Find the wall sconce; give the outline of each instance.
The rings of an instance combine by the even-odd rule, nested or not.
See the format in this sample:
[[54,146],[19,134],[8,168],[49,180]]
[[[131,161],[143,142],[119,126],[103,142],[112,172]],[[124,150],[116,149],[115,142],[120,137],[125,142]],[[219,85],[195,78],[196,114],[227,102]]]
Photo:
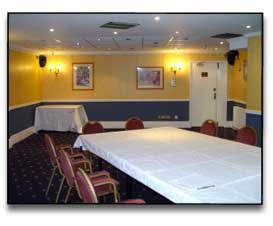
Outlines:
[[178,63],[174,63],[176,64],[171,64],[170,67],[170,69],[173,73],[173,78],[171,80],[171,87],[176,87],[176,74],[177,72],[182,70],[182,64]]
[[60,75],[61,68],[60,65],[49,65],[49,70],[50,72],[55,74],[56,76]]

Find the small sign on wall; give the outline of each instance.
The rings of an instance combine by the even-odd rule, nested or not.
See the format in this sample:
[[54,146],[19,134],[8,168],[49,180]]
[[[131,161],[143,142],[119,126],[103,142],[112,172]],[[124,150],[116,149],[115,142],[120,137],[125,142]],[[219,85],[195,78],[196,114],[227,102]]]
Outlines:
[[208,77],[208,72],[201,72],[201,77]]
[[174,78],[172,78],[170,84],[171,87],[176,87],[176,79]]

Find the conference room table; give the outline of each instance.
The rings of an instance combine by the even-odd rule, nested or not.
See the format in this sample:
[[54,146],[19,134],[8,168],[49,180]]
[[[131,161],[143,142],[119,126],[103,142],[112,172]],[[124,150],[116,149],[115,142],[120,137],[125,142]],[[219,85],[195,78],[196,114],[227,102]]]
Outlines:
[[82,128],[88,120],[84,107],[81,105],[68,105],[62,104],[64,105],[43,105],[36,108],[35,115],[35,120],[34,125],[35,131],[43,130],[52,131],[70,131],[80,133],[82,132]]
[[199,203],[222,204],[260,204],[262,199],[261,194],[261,148],[237,142],[186,130],[168,127],[146,129],[85,135],[80,135],[74,143],[74,147],[81,148],[86,151],[90,151],[138,181],[149,187],[169,200],[175,203]]

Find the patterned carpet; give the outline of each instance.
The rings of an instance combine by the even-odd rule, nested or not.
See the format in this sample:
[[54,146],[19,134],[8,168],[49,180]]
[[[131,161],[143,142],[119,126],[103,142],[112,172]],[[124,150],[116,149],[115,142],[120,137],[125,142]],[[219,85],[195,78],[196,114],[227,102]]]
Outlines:
[[[46,149],[44,142],[44,132],[40,132],[39,134],[34,134],[22,141],[14,145],[12,149],[9,150],[8,155],[8,203],[13,204],[47,204],[54,203],[61,178],[56,172],[54,179],[53,184],[47,197],[45,195],[46,189],[52,172],[52,168]],[[133,179],[132,188],[132,198],[142,198],[149,204],[166,204],[171,202],[149,188]],[[128,196],[126,192],[128,176],[107,163],[103,162],[104,169],[108,170],[114,178],[120,182],[120,189],[121,199],[124,199]],[[78,135],[75,133],[47,132],[54,140],[56,144],[61,144],[66,143],[73,144]],[[71,194],[68,203],[82,203],[74,189]],[[67,186],[64,186],[61,193],[59,203],[63,203],[67,190]],[[111,196],[106,198],[106,203],[112,203],[113,201]],[[94,167],[96,171],[98,168],[98,161],[94,159]]]

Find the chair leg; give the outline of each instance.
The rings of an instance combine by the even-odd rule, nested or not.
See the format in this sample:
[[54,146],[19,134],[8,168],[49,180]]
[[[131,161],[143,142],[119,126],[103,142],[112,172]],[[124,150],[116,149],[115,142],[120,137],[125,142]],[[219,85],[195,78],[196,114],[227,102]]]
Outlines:
[[120,195],[118,191],[114,191],[113,195],[114,197],[114,201],[115,203],[119,203],[120,201]]
[[102,197],[103,202],[105,205],[106,201],[106,196],[105,195],[103,196]]
[[64,175],[61,181],[61,182],[57,195],[55,202],[56,203],[57,203],[62,189],[65,178]]
[[120,194],[118,190],[116,196],[117,201],[116,199],[117,203],[121,202],[120,201]]
[[77,182],[73,182],[75,183],[76,190],[78,195],[80,199],[82,199],[81,194],[79,189],[78,184]]
[[47,196],[49,192],[53,179],[57,168],[57,166],[55,166],[52,172],[48,186],[45,194]]
[[69,187],[66,195],[64,203],[67,203],[69,197],[72,189],[72,187]]

